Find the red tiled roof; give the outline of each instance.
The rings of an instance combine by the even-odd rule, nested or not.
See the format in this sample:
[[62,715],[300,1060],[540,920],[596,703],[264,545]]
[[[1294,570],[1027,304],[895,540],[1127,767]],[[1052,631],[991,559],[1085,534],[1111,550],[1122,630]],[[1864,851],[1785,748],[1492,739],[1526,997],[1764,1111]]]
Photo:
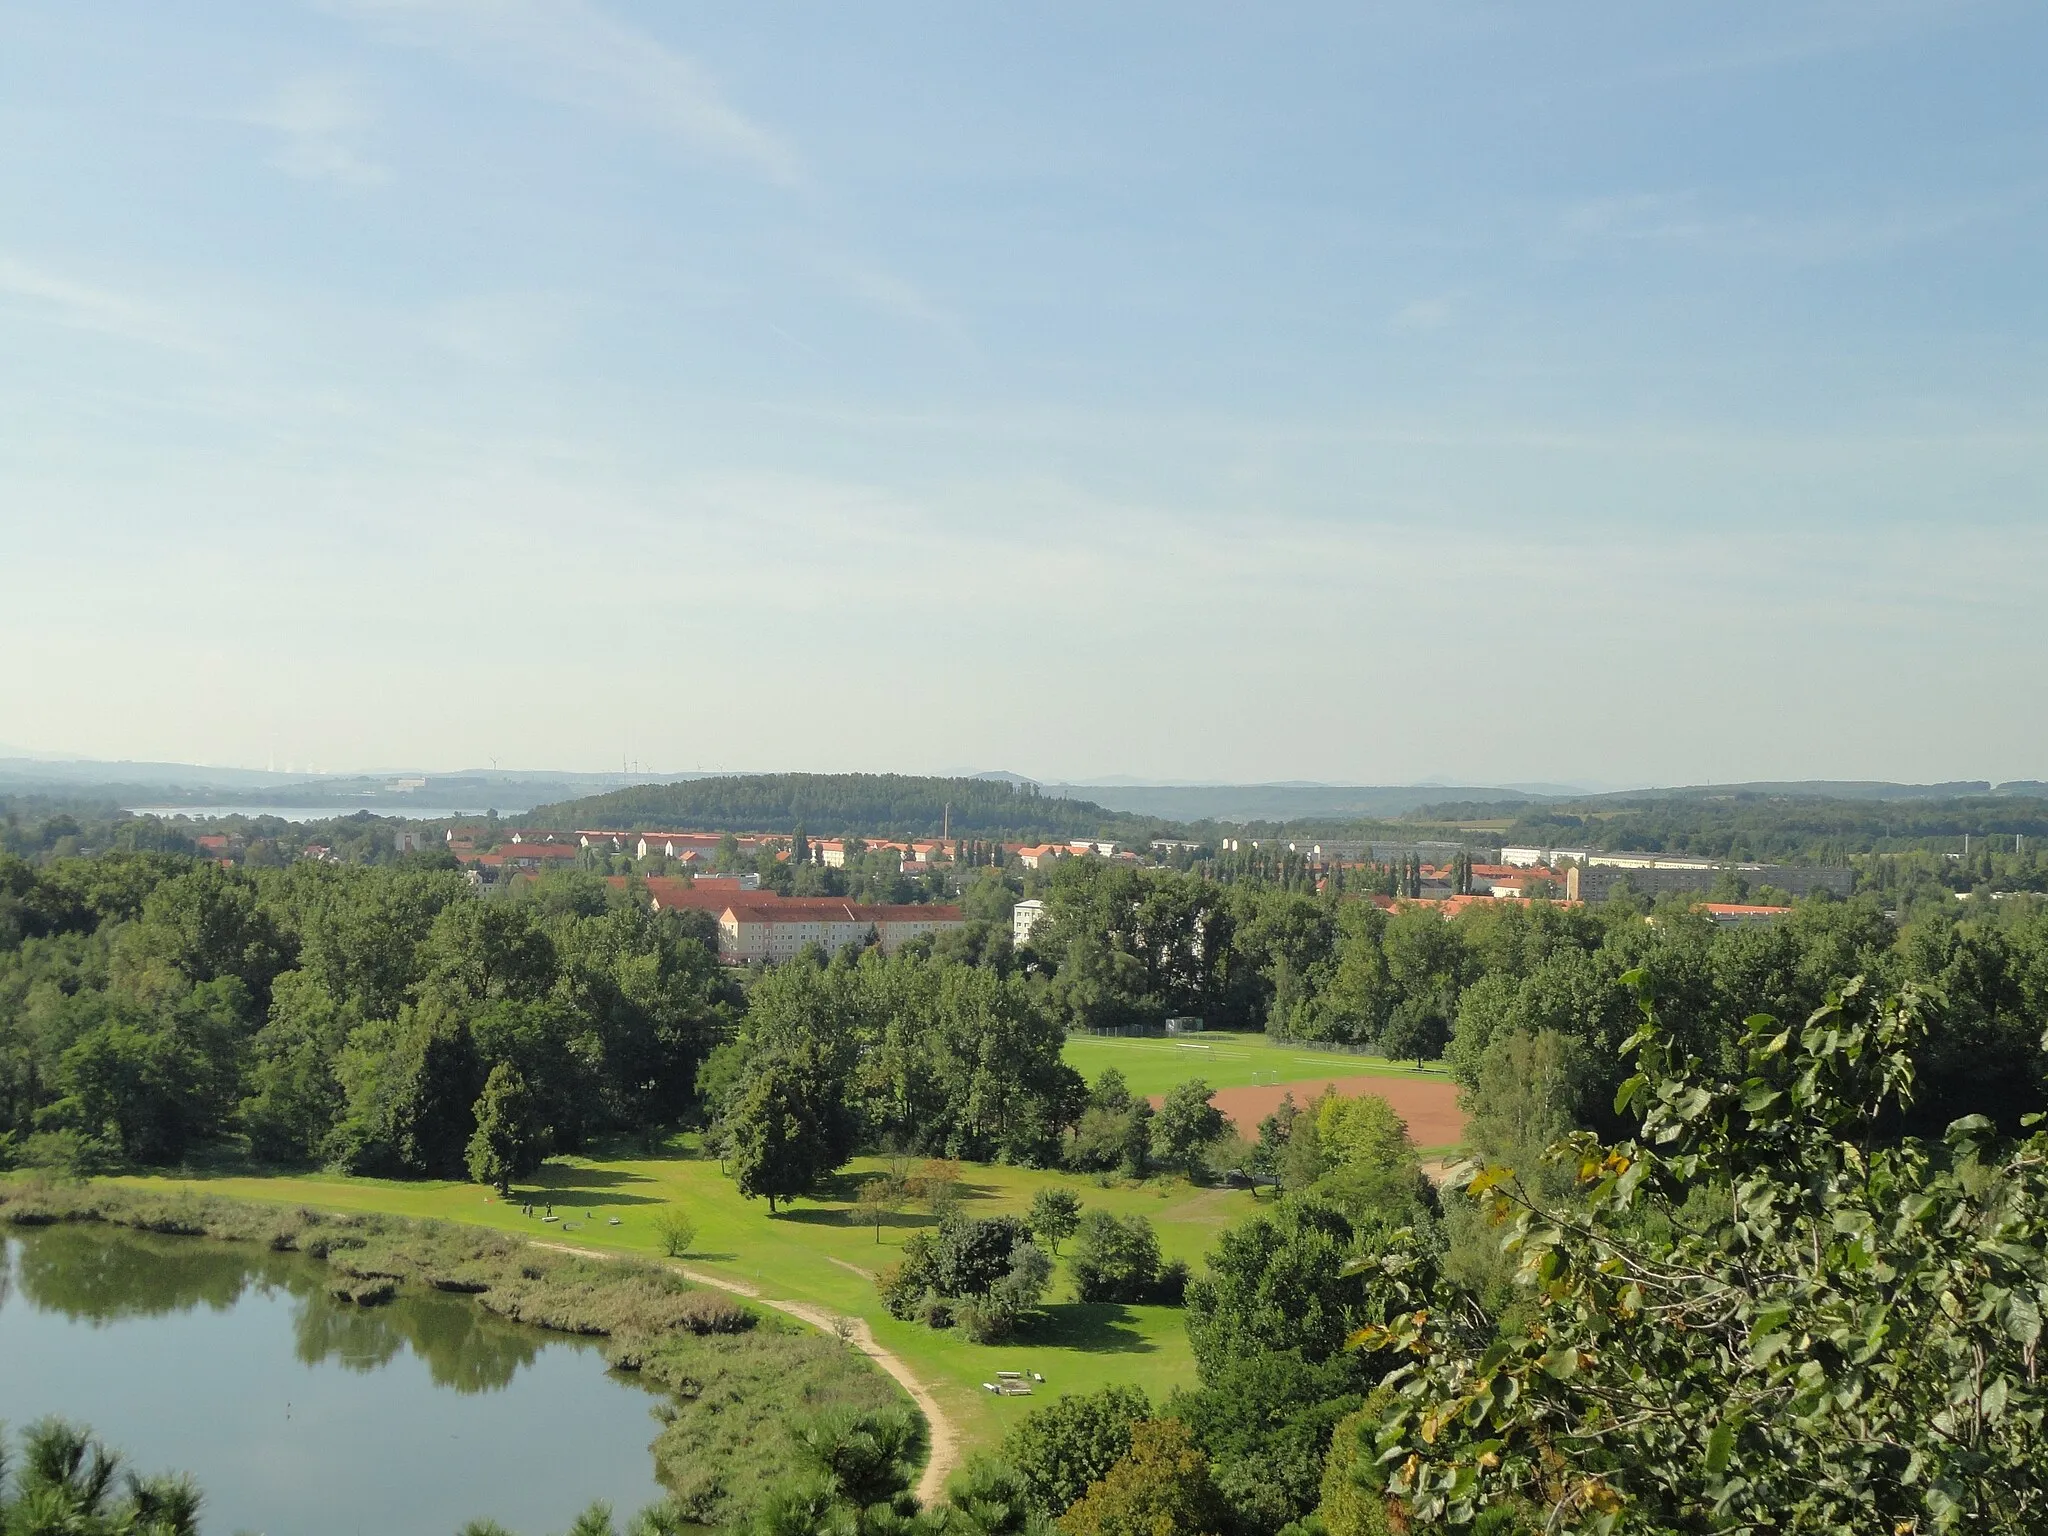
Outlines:
[[[695,884],[666,877],[648,877],[644,882],[650,896],[663,907],[691,908],[721,913],[731,909],[747,922],[961,922],[963,912],[959,907],[934,904],[862,905],[837,898],[784,898],[768,891],[735,889],[735,882],[701,877]],[[615,888],[625,888],[628,878],[614,875],[606,882]]]
[[[700,887],[673,877],[648,877],[645,882],[650,897],[662,907],[703,910],[719,913],[734,900],[735,892],[731,884],[705,884]],[[606,882],[616,888],[624,888],[628,882],[625,876],[611,876]]]
[[737,921],[759,923],[815,922],[873,923],[900,922],[961,922],[961,908],[934,904],[864,905],[837,899],[781,898],[755,899],[759,893],[749,893],[747,898],[732,900],[727,904]]

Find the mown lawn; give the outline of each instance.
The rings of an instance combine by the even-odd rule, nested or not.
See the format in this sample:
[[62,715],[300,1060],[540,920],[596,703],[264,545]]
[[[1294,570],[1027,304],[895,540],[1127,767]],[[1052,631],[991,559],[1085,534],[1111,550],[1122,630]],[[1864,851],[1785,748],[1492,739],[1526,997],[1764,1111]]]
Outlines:
[[[333,1210],[374,1211],[477,1223],[540,1239],[641,1254],[660,1253],[654,1218],[671,1205],[687,1210],[699,1229],[686,1262],[694,1269],[751,1285],[767,1296],[810,1303],[869,1321],[879,1341],[905,1359],[952,1416],[969,1449],[992,1446],[1023,1413],[1052,1396],[1133,1382],[1158,1398],[1195,1377],[1178,1308],[1074,1304],[1063,1264],[1054,1285],[1049,1324],[1032,1337],[990,1348],[890,1318],[880,1305],[872,1274],[892,1263],[904,1237],[932,1219],[915,1204],[889,1219],[880,1233],[854,1222],[851,1204],[859,1180],[880,1169],[880,1159],[859,1158],[818,1192],[771,1218],[764,1201],[743,1200],[714,1161],[698,1156],[692,1138],[681,1138],[664,1154],[566,1158],[549,1163],[530,1186],[560,1219],[546,1224],[477,1186],[450,1182],[373,1180],[329,1175],[201,1175],[133,1182],[191,1184],[223,1195]],[[1197,1264],[1220,1230],[1253,1210],[1252,1194],[1163,1181],[1102,1187],[1093,1177],[973,1164],[963,1166],[966,1210],[972,1214],[1024,1213],[1036,1189],[1059,1183],[1077,1190],[1086,1206],[1145,1214],[1155,1223],[1164,1255]],[[995,1398],[981,1388],[999,1370],[1037,1371],[1047,1379],[1035,1398]]]
[[1176,1038],[1069,1035],[1062,1057],[1092,1082],[1106,1067],[1120,1070],[1134,1095],[1157,1096],[1190,1079],[1201,1078],[1213,1089],[1286,1083],[1355,1075],[1442,1076],[1441,1070],[1418,1073],[1414,1065],[1371,1056],[1305,1049],[1255,1033],[1208,1032],[1194,1037]]

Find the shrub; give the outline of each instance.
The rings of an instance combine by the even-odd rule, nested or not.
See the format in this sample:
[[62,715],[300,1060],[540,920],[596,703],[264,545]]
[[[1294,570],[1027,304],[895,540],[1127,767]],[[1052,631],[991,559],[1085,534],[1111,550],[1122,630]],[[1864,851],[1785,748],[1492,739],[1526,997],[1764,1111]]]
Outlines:
[[1084,1112],[1069,1138],[1065,1152],[1066,1166],[1084,1172],[1107,1172],[1115,1170],[1124,1158],[1124,1113],[1106,1108],[1091,1108]]
[[1078,1196],[1071,1189],[1048,1187],[1039,1190],[1034,1196],[1027,1219],[1034,1236],[1044,1240],[1051,1253],[1057,1258],[1060,1244],[1073,1235],[1078,1226],[1082,1210]]
[[1002,1342],[1014,1334],[1018,1320],[1018,1309],[1000,1294],[993,1292],[987,1296],[962,1300],[952,1310],[952,1321],[971,1342],[984,1345]]
[[1179,1084],[1166,1095],[1161,1107],[1148,1129],[1148,1151],[1152,1162],[1194,1177],[1203,1165],[1206,1148],[1224,1133],[1227,1122],[1209,1101],[1212,1093],[1206,1082],[1196,1079]]
[[1138,1214],[1120,1218],[1104,1211],[1092,1211],[1082,1218],[1077,1230],[1071,1267],[1079,1300],[1083,1302],[1142,1302],[1151,1295],[1160,1270],[1159,1242],[1149,1220]]
[[669,1258],[679,1258],[688,1254],[697,1234],[696,1223],[681,1209],[670,1208],[665,1210],[656,1218],[655,1230],[663,1245],[664,1251]]
[[15,1159],[22,1167],[54,1171],[82,1177],[111,1172],[122,1163],[120,1149],[109,1141],[71,1129],[39,1132],[28,1137],[15,1154]]
[[1191,1277],[1190,1266],[1183,1260],[1175,1259],[1165,1262],[1160,1268],[1153,1289],[1153,1300],[1160,1305],[1179,1306],[1184,1303],[1186,1289]]
[[1113,1386],[1091,1394],[1069,1394],[1025,1417],[1004,1439],[1001,1456],[1022,1478],[1030,1503],[1040,1513],[1055,1516],[1065,1511],[1130,1451],[1132,1425],[1149,1417],[1152,1409],[1144,1390],[1133,1386]]
[[676,1323],[696,1336],[743,1333],[757,1322],[755,1314],[732,1298],[707,1289],[684,1293],[677,1304]]
[[1131,1450],[1062,1517],[1059,1528],[1069,1536],[1212,1536],[1226,1528],[1230,1512],[1210,1477],[1207,1458],[1195,1445],[1187,1427],[1176,1419],[1141,1422],[1133,1427]]
[[1020,1245],[1029,1246],[1030,1230],[1023,1220],[1009,1216],[974,1218],[955,1216],[942,1223],[934,1256],[932,1284],[945,1295],[959,1297],[984,1296],[1011,1271],[1013,1255]]
[[[1360,1253],[1359,1233],[1340,1210],[1314,1197],[1291,1196],[1226,1230],[1208,1255],[1204,1274],[1188,1283],[1187,1333],[1204,1380],[1212,1379],[1228,1360],[1291,1349],[1311,1364],[1337,1355],[1355,1327],[1384,1319],[1387,1301],[1366,1273],[1347,1273],[1347,1263]],[[1376,1250],[1386,1245],[1386,1234],[1376,1227],[1370,1234]]]
[[1000,1299],[1021,1313],[1036,1308],[1053,1275],[1053,1261],[1033,1242],[1026,1240],[1016,1244],[1011,1253],[1008,1272],[991,1287],[990,1295]]
[[937,1236],[929,1231],[921,1231],[911,1235],[903,1244],[901,1261],[877,1275],[877,1289],[886,1310],[897,1319],[909,1320],[917,1316],[926,1294],[935,1289]]

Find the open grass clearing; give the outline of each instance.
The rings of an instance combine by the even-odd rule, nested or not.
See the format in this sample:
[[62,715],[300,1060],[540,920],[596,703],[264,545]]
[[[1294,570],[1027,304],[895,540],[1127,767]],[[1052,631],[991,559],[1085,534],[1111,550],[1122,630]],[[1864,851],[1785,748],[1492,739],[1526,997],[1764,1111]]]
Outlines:
[[1183,1037],[1135,1037],[1068,1035],[1062,1058],[1092,1082],[1103,1070],[1113,1067],[1122,1073],[1133,1094],[1156,1096],[1191,1078],[1201,1078],[1213,1088],[1278,1085],[1360,1075],[1444,1078],[1442,1067],[1418,1070],[1412,1062],[1399,1062],[1380,1057],[1309,1049],[1260,1034],[1217,1031]]

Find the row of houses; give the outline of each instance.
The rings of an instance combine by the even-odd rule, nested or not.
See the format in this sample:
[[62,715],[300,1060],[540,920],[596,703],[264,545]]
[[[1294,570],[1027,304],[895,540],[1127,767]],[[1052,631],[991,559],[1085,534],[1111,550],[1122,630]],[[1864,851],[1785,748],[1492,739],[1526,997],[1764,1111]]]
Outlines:
[[[635,832],[596,828],[561,831],[522,829],[510,832],[502,861],[515,869],[547,868],[564,859],[572,863],[580,850],[592,847],[603,853],[637,858],[665,857],[692,869],[711,867],[725,842],[726,834],[711,832]],[[894,852],[906,873],[915,874],[954,858],[954,846],[942,839],[887,839],[818,838],[805,840],[810,861],[838,869],[860,853]],[[1017,857],[1026,868],[1040,869],[1059,859],[1087,855],[1135,863],[1139,856],[1109,839],[1073,839],[1063,843],[1002,843],[1003,855]],[[751,857],[771,848],[775,857],[786,861],[791,855],[790,838],[766,834],[734,835],[738,850]],[[465,829],[450,829],[446,836],[451,850],[464,855]]]
[[[1531,898],[1499,892],[1421,897],[1414,900],[1376,895],[1368,898],[1383,909],[1391,911],[1406,906],[1417,906],[1432,909],[1447,919],[1476,906],[1526,902]],[[1789,915],[1793,909],[1787,906],[1749,903],[1695,902],[1690,909],[1707,917],[1720,926],[1754,926],[1774,923]],[[1582,904],[1577,898],[1566,897],[1559,905],[1573,906]]]

